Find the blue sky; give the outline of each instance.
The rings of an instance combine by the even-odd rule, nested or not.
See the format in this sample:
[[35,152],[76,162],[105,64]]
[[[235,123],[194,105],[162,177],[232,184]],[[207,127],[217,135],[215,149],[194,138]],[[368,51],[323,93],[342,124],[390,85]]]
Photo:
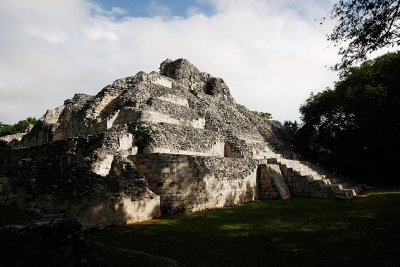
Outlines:
[[277,121],[299,120],[299,107],[312,92],[316,93],[330,87],[337,78],[336,74],[329,72],[325,66],[335,64],[338,59],[336,48],[326,41],[326,36],[332,29],[334,22],[328,21],[321,26],[317,20],[327,15],[335,0],[203,0],[191,1],[173,0],[167,1],[119,0],[115,1],[97,0],[15,0],[0,2],[0,123],[14,123],[29,116],[39,118],[49,109],[55,109],[77,93],[95,95],[105,86],[120,78],[134,75],[140,71],[158,71],[160,63],[166,59],[186,58],[200,70],[224,79],[237,103],[241,104],[252,110],[270,112]]
[[113,1],[109,0],[96,0],[95,2],[105,9],[110,10],[114,7],[118,7],[124,9],[126,15],[136,17],[151,17],[154,15],[154,11],[151,10],[155,7],[166,8],[171,16],[175,16],[188,17],[188,10],[191,8],[197,8],[201,12],[209,16],[210,15],[214,14],[215,11],[210,3],[206,1],[172,0],[160,0],[156,1],[142,0],[117,0]]

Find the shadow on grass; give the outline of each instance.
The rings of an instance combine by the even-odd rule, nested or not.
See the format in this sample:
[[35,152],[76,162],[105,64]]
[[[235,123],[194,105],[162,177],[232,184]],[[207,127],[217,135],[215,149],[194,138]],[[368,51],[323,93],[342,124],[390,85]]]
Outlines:
[[[121,227],[114,227],[107,230],[94,233],[88,233],[87,237],[90,241],[131,250],[137,250],[175,260],[183,266],[351,266],[399,266],[400,244],[400,191],[384,192],[377,190],[361,201],[352,201],[348,202],[312,199],[291,199],[284,201],[262,201],[231,207],[195,213],[168,215],[147,222]],[[133,266],[152,266],[139,263]]]
[[118,247],[111,246],[100,243],[95,242],[91,242],[91,249],[97,252],[97,255],[101,255],[101,261],[103,265],[110,266],[129,267],[136,266],[159,267],[169,267],[180,266],[179,263],[170,259],[145,253],[141,251],[130,250]]

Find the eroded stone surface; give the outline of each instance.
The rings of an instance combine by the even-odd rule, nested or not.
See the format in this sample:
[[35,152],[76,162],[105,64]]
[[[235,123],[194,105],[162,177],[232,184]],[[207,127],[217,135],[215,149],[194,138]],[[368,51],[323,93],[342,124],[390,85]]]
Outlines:
[[168,59],[160,64],[160,72],[138,73],[134,76],[119,79],[104,88],[95,96],[77,94],[55,110],[48,110],[35,126],[18,141],[7,142],[8,148],[0,147],[0,203],[7,204],[15,202],[19,204],[61,208],[76,218],[87,228],[112,224],[120,224],[149,219],[160,214],[160,207],[165,212],[193,211],[230,205],[261,199],[286,199],[292,196],[300,196],[329,198],[342,193],[351,198],[352,191],[343,191],[344,187],[353,185],[350,181],[330,176],[321,168],[305,161],[299,161],[303,157],[295,148],[292,136],[279,122],[256,116],[251,111],[235,102],[224,80],[200,71],[185,59],[172,60]]

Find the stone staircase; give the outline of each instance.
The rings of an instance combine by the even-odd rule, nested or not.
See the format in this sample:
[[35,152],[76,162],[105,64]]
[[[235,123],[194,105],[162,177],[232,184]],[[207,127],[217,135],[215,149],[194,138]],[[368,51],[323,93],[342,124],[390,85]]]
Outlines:
[[91,116],[94,117],[106,118],[107,116],[111,115],[117,111],[118,103],[118,96],[119,96],[127,89],[122,87],[114,86],[116,87],[112,87],[104,89],[103,90],[103,94],[101,98],[97,99],[97,100],[94,104],[93,110],[91,112]]
[[100,112],[99,116],[103,119],[104,119],[118,111],[118,98],[114,98],[106,105],[105,106]]
[[266,160],[268,164],[274,164],[279,165],[282,175],[291,191],[293,196],[303,197],[326,198],[340,198],[348,200],[354,197],[365,188],[365,184],[357,184],[355,181],[348,178],[335,175],[330,173],[320,166],[304,161],[300,161],[278,157],[276,158],[270,158]]

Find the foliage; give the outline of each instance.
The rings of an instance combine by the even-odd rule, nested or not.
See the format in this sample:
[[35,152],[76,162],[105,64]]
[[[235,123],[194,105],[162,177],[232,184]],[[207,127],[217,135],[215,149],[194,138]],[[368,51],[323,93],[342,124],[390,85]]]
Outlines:
[[360,174],[394,174],[399,157],[400,144],[399,140],[400,132],[400,51],[395,53],[389,53],[374,60],[367,61],[357,68],[353,68],[347,76],[335,84],[334,90],[329,88],[315,95],[313,93],[299,109],[302,116],[303,125],[299,132],[299,136],[317,155],[319,159],[349,174],[355,173]]
[[[126,226],[113,227],[108,230],[84,233],[93,251],[102,256],[110,266],[167,266],[166,262],[162,263],[157,262],[162,256],[180,262],[180,266],[384,266],[398,266],[400,262],[398,255],[400,230],[400,190],[392,187],[389,192],[375,188],[376,192],[348,202],[323,200],[306,198],[294,198],[283,201],[261,201],[230,207],[194,213],[163,215],[159,218]],[[107,246],[94,246],[103,244]],[[150,259],[154,259],[151,265]],[[174,266],[170,262],[168,266]]]
[[295,135],[296,135],[299,129],[299,125],[296,120],[293,122],[289,120],[287,122],[285,119],[284,124],[284,126],[291,132]]
[[265,112],[252,111],[255,115],[266,118],[267,119],[272,119],[272,117],[271,113]]
[[0,137],[3,136],[19,133],[24,132],[28,126],[30,124],[35,125],[37,121],[35,117],[31,118],[31,117],[26,118],[28,119],[22,120],[21,120],[17,123],[13,125],[6,124],[2,124],[0,121]]
[[339,24],[334,28],[332,33],[327,36],[328,41],[332,41],[336,46],[340,46],[338,54],[342,57],[341,62],[333,66],[332,69],[340,72],[343,76],[356,63],[366,60],[366,55],[381,48],[400,44],[400,16],[399,12],[400,0],[341,0],[333,6],[329,15],[332,20],[338,20]]

